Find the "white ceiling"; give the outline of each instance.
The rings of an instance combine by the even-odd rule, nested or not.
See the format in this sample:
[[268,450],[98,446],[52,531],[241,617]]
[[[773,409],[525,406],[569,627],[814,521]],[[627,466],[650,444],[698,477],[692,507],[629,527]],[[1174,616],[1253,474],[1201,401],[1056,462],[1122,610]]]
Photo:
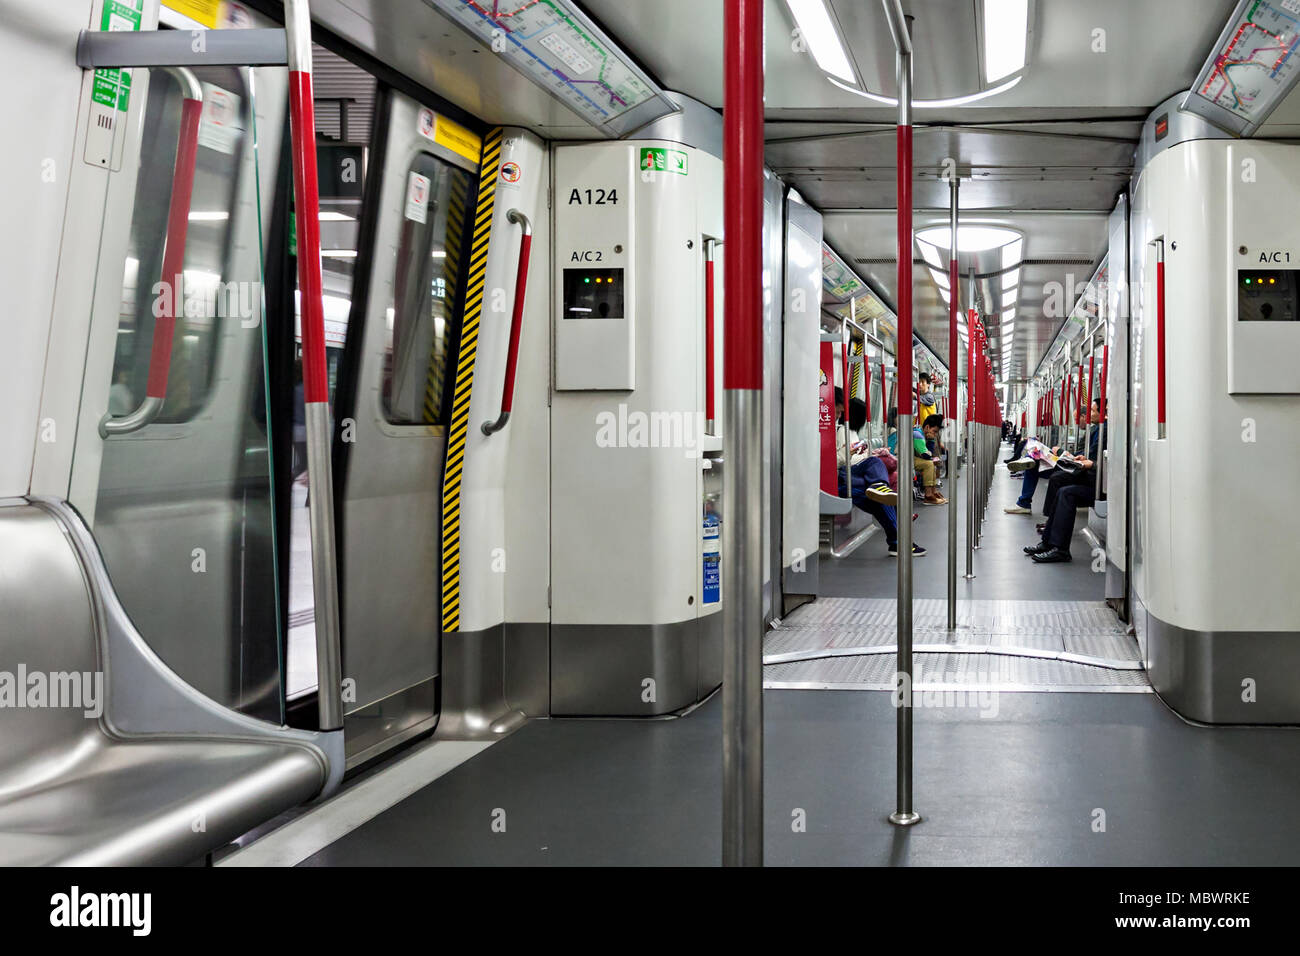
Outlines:
[[[1026,266],[1013,345],[1013,377],[1031,374],[1062,320],[1041,314],[1045,286],[1088,275],[1106,245],[1106,216],[1127,180],[1141,123],[1157,103],[1190,86],[1235,5],[1234,0],[1033,0],[1027,71],[1016,88],[962,107],[915,111],[916,224],[946,217],[948,186],[937,178],[941,162],[950,157],[970,173],[960,192],[964,212],[1024,230],[1027,259],[1063,259],[1065,263]],[[894,111],[832,86],[810,56],[793,43],[794,24],[784,0],[766,0],[767,157],[772,168],[826,215],[826,237],[839,252],[894,302]],[[316,19],[487,122],[527,126],[550,138],[588,138],[598,135],[579,118],[419,0],[312,0]],[[722,107],[722,0],[576,0],[579,4],[663,86]],[[921,99],[959,95],[979,89],[981,75],[976,0],[902,0],[913,20],[915,95]],[[888,96],[894,93],[894,53],[879,0],[828,0],[864,88]],[[937,354],[946,357],[945,310],[925,269],[917,267],[916,329]],[[1262,131],[1263,136],[1300,137],[1300,96],[1293,92]]]

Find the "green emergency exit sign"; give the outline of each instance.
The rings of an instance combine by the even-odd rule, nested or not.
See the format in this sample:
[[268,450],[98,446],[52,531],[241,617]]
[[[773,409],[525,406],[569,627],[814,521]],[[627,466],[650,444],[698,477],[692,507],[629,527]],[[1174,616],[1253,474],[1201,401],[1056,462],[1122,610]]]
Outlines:
[[688,175],[688,154],[683,151],[663,148],[641,148],[639,168],[643,171],[669,172],[684,175]]

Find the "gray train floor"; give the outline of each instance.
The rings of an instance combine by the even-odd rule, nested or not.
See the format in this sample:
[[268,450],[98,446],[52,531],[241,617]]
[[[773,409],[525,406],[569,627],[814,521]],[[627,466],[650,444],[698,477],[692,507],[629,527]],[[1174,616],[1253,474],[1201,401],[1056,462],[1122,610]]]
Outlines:
[[[1300,831],[1288,825],[1300,779],[1297,732],[1285,729],[1197,728],[1184,724],[1152,695],[1078,694],[1001,694],[996,716],[982,718],[978,709],[917,709],[915,794],[924,822],[902,833],[885,822],[894,797],[894,712],[887,693],[863,691],[766,691],[765,773],[766,863],[778,865],[1293,865],[1300,861]],[[720,858],[721,708],[717,696],[687,717],[671,721],[536,720],[309,858],[303,865],[715,865]],[[798,814],[806,821],[806,832],[793,832]]]
[[[1152,694],[1006,693],[973,706],[919,707],[915,712],[916,805],[925,821],[902,832],[884,822],[894,800],[895,712],[885,691],[768,690],[764,693],[766,862],[777,865],[1242,865],[1300,863],[1300,829],[1287,826],[1300,785],[1300,730],[1277,728],[1200,728],[1186,725]],[[721,701],[717,694],[687,717],[671,720],[535,720],[305,859],[303,865],[715,865],[721,856]],[[1012,501],[1013,483],[1003,468],[997,476],[972,598],[1098,601],[1102,576],[1090,573],[1087,540],[1076,536],[1074,564],[1037,567],[1018,552],[1033,536],[1031,517],[1003,515],[1001,497]],[[827,595],[892,597],[894,576],[869,574],[884,542],[873,540],[821,578]],[[933,550],[919,569],[916,597],[944,597],[944,508],[924,508],[917,536]]]
[[[1078,516],[1071,550],[1074,560],[1069,564],[1035,565],[1021,548],[1038,542],[1035,523],[1043,521],[1042,511],[1047,483],[1040,481],[1035,497],[1032,516],[1004,514],[1002,508],[1013,505],[1020,492],[1020,480],[1010,476],[1001,460],[1009,456],[1009,447],[1003,445],[993,480],[980,548],[974,552],[974,579],[965,579],[966,536],[965,531],[966,497],[964,473],[955,500],[944,506],[915,505],[914,540],[928,549],[928,554],[913,561],[913,594],[915,598],[947,598],[948,510],[956,504],[958,517],[958,599],[1102,600],[1105,574],[1092,571],[1091,544],[1080,532],[1087,522],[1082,512]],[[819,560],[819,594],[824,596],[892,598],[896,596],[896,559],[887,556],[884,536],[878,532],[845,558],[834,559],[824,551]],[[945,482],[944,494],[952,494]]]

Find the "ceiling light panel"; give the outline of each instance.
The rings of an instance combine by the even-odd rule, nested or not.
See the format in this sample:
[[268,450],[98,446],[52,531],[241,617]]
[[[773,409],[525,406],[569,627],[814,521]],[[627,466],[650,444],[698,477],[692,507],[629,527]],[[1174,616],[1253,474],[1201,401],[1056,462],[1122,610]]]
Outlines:
[[842,42],[824,0],[785,0],[803,39],[817,64],[825,73],[851,83],[857,80]]
[[986,81],[991,84],[1021,71],[1025,68],[1027,51],[1028,0],[984,0],[983,47],[985,74]]

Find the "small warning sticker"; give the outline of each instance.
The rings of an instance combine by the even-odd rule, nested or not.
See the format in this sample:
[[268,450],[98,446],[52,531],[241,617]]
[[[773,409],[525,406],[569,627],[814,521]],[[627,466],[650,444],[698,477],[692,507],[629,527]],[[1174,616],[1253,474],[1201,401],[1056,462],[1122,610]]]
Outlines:
[[200,145],[227,154],[234,153],[242,134],[241,99],[238,95],[209,83],[203,83],[204,99],[198,141]]
[[419,134],[430,140],[436,140],[437,123],[436,114],[430,109],[425,108],[420,110],[417,122],[417,127]]
[[429,178],[413,171],[409,173],[406,197],[405,218],[423,224],[427,222],[430,182]]
[[[130,100],[132,73],[130,69],[100,69],[93,72],[89,122],[83,159],[89,164],[114,170],[120,169],[125,142],[125,122]],[[131,32],[140,30],[143,0],[105,0],[99,29],[105,31]]]

